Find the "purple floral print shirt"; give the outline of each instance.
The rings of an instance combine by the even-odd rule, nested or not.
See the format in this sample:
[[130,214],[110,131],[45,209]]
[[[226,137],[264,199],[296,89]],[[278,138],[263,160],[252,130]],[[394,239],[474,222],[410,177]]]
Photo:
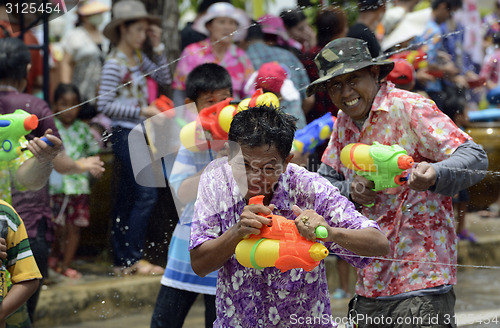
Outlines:
[[[332,327],[336,324],[331,319],[331,310],[324,261],[310,272],[299,269],[293,269],[283,273],[275,268],[265,268],[261,270],[242,267],[233,255],[219,270],[218,274],[216,298],[217,318],[213,327],[286,327],[293,326],[301,320],[316,320],[307,327]],[[356,211],[353,204],[325,179],[294,164],[289,164],[285,172],[281,175],[271,201],[275,206],[274,214],[292,219],[296,217],[291,208],[294,203],[303,209],[314,209],[318,214],[322,215],[331,226],[351,229],[378,228],[376,223],[367,219]],[[218,238],[238,221],[246,203],[237,186],[226,158],[221,158],[208,165],[201,177],[191,230],[190,250],[209,240]],[[331,253],[337,254],[356,267],[363,269],[372,259],[360,257],[334,243],[328,242],[324,244]]]

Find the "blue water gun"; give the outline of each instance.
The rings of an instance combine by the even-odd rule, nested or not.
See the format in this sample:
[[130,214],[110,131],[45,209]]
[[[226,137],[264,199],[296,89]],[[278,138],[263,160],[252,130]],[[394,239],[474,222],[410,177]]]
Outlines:
[[323,143],[324,141],[329,139],[331,135],[334,123],[336,119],[331,113],[328,113],[313,121],[306,126],[302,129],[298,130],[295,134],[295,138],[293,142],[293,149],[303,154],[313,152],[317,146]]

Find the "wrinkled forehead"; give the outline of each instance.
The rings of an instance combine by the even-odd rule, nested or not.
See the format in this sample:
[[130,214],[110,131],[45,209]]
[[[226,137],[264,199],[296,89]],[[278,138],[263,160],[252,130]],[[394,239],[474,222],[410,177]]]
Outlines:
[[230,146],[231,152],[231,160],[241,162],[250,163],[250,162],[256,165],[262,164],[263,165],[274,162],[279,162],[283,161],[277,148],[273,145],[250,146],[243,144],[241,145],[237,143],[233,142]]

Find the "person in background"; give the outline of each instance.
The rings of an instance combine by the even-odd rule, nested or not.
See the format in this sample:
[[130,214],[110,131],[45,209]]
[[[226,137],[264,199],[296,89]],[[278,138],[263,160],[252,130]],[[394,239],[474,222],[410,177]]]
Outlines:
[[[112,134],[111,139],[114,156],[115,171],[118,175],[119,180],[113,212],[112,237],[114,264],[113,272],[118,275],[135,273],[149,275],[163,274],[163,268],[152,264],[142,258],[144,245],[149,218],[157,199],[157,189],[141,186],[136,182],[133,171],[128,140],[130,131],[144,120],[160,113],[159,109],[148,101],[149,94],[155,90],[149,90],[149,85],[143,75],[148,73],[152,79],[165,86],[171,84],[171,77],[164,51],[164,45],[161,41],[161,18],[148,14],[143,3],[137,0],[123,0],[115,3],[112,9],[114,19],[105,26],[103,33],[114,46],[105,62],[101,75],[98,103],[98,110],[112,119]],[[148,37],[153,47],[154,56],[151,60],[141,50]],[[117,88],[126,83],[126,87]]]
[[381,23],[384,29],[384,35],[389,35],[398,25],[404,18],[407,13],[413,11],[416,6],[421,0],[396,0],[393,6],[387,9],[382,19]]
[[[329,144],[324,154],[319,172],[357,205],[365,216],[377,222],[389,240],[391,250],[387,256],[391,261],[375,260],[365,268],[358,271],[356,294],[349,304],[350,312],[358,321],[359,327],[377,327],[373,323],[375,318],[388,317],[394,321],[409,318],[408,309],[412,309],[410,318],[419,317],[425,320],[416,327],[447,327],[447,317],[454,317],[455,294],[452,287],[456,282],[457,242],[451,197],[461,190],[470,187],[481,180],[489,164],[485,151],[438,109],[433,101],[415,93],[395,88],[393,84],[384,80],[394,67],[393,62],[373,58],[363,40],[351,38],[342,38],[330,42],[318,55],[317,60],[320,77],[308,87],[307,94],[326,89],[333,101],[340,109]],[[400,145],[416,164],[408,172],[407,181],[404,185],[376,192],[374,183],[343,164],[340,155],[344,147],[355,142],[371,146],[375,141],[385,145]],[[430,322],[429,318],[436,318],[437,324]]]
[[363,40],[367,43],[368,47],[373,58],[376,58],[381,55],[381,46],[375,34],[375,32],[385,13],[386,7],[386,0],[357,0],[357,5],[359,13],[356,23],[350,27],[346,37],[356,38]]
[[392,61],[394,62],[394,67],[388,75],[387,77],[387,81],[392,82],[395,86],[397,88],[409,91],[413,91],[416,83],[415,76],[416,78],[416,73],[412,65],[407,62],[406,60],[402,59],[396,59]]
[[181,30],[180,34],[181,42],[181,46],[180,50],[182,51],[189,45],[206,39],[207,35],[203,33],[196,31],[193,27],[194,23],[204,15],[209,7],[213,4],[217,2],[224,2],[231,3],[230,0],[223,1],[217,0],[203,0],[199,5],[197,9],[196,18],[195,16],[194,22],[187,22],[185,27]]
[[7,251],[8,256],[0,268],[0,327],[5,328],[7,325],[7,318],[27,302],[30,296],[35,293],[42,277],[39,271],[30,248],[25,227],[22,220],[11,205],[0,199],[0,236],[5,239],[8,246]]
[[316,36],[315,32],[309,24],[305,15],[301,9],[297,7],[297,8],[283,10],[280,14],[280,16],[282,19],[289,37],[298,42],[298,48],[301,53],[308,51],[316,46]]
[[[449,84],[451,90],[457,89],[453,79],[459,75],[460,70],[452,60],[451,56],[447,54],[443,44],[442,31],[440,25],[452,18],[453,12],[461,7],[461,0],[433,0],[431,5],[432,11],[431,18],[427,23],[424,33],[412,40],[412,44],[425,44],[428,65],[427,69],[433,71],[442,73],[440,77],[435,77],[431,80],[427,81],[421,86],[417,85],[418,88],[422,88],[436,104],[438,108],[443,109],[452,102],[465,97],[456,94],[449,96],[444,88]],[[445,80],[450,81],[447,85]]]
[[[80,228],[88,226],[90,217],[89,208],[89,196],[90,190],[88,177],[87,173],[62,176],[56,172],[52,172],[50,183],[50,189],[52,208],[57,226],[56,236],[60,239],[55,242],[49,264],[54,270],[71,279],[79,279],[82,275],[70,266],[77,251],[80,239]],[[79,109],[78,104],[82,103],[77,86],[71,84],[59,84],[55,90],[53,110],[55,114],[55,123],[69,156],[78,163],[79,159],[99,153],[99,147],[92,134],[88,125],[77,119]],[[90,172],[94,177],[98,177],[103,173],[99,170],[91,170]],[[65,109],[75,107],[69,111]]]
[[[40,95],[43,81],[43,58],[40,49],[30,49],[31,59],[31,68],[28,73],[26,89],[27,94]],[[20,33],[19,17],[19,13],[15,13],[7,14],[6,3],[14,3],[6,0],[0,0],[0,38],[19,37]],[[31,46],[38,47],[39,43],[35,35],[30,29],[24,32],[23,40],[26,45]],[[24,23],[26,27],[28,23],[25,19]]]
[[[64,37],[61,42],[64,50],[64,55],[62,60],[60,69],[61,75],[61,83],[69,84],[72,83],[77,86],[83,101],[94,99],[97,94],[100,74],[108,48],[107,40],[103,35],[99,28],[103,21],[104,15],[110,8],[102,3],[98,0],[86,0],[80,2],[77,10],[78,18],[77,27],[69,31]],[[95,105],[97,101],[93,100],[85,106],[92,106],[94,113],[96,110]]]
[[494,50],[490,54],[486,55],[482,64],[480,73],[480,77],[484,78],[486,84],[487,90],[491,90],[495,88],[499,85],[500,79],[500,31],[493,34],[492,38],[492,42],[494,46]]
[[[29,49],[23,42],[16,38],[5,38],[0,40],[0,114],[9,114],[18,109],[22,109],[40,118],[38,127],[26,136],[30,144],[36,143],[37,149],[30,149],[35,157],[39,157],[43,167],[33,167],[35,175],[26,180],[20,181],[22,183],[12,185],[12,204],[23,218],[32,251],[38,267],[44,278],[48,277],[48,264],[49,250],[54,239],[52,217],[48,187],[48,180],[52,167],[58,172],[64,174],[82,173],[92,169],[104,171],[103,164],[99,159],[90,158],[77,163],[70,158],[63,149],[51,111],[47,103],[41,99],[23,92],[26,86],[31,59]],[[28,301],[28,311],[32,322],[41,286]],[[10,199],[11,187],[9,175],[2,175],[0,185],[4,183],[9,197],[2,200]],[[39,138],[48,135],[49,140],[53,141],[55,147],[50,147]],[[38,156],[39,151],[48,151],[50,155]],[[22,161],[24,154],[15,161]],[[18,189],[19,185],[25,188]]]
[[493,11],[484,16],[483,21],[483,25],[484,30],[483,32],[484,36],[483,47],[485,50],[485,54],[487,55],[491,54],[491,52],[495,47],[493,40],[494,34],[500,32],[500,0],[495,0],[494,9]]
[[246,55],[244,51],[233,44],[233,33],[240,28],[246,28],[249,24],[249,19],[243,11],[239,10],[229,3],[222,2],[211,5],[203,16],[198,19],[193,27],[196,30],[208,35],[207,39],[190,45],[185,48],[181,54],[180,59],[177,65],[172,86],[174,90],[173,100],[176,105],[184,104],[185,94],[185,81],[189,73],[196,67],[204,63],[216,63],[226,68],[231,76],[233,84],[233,91],[235,98],[243,99],[247,96],[251,96],[253,92],[247,95],[244,91],[244,86],[249,77],[254,71],[252,64]]
[[[341,7],[334,6],[330,6],[320,10],[317,14],[316,18],[317,40],[317,45],[302,55],[301,60],[311,81],[316,80],[319,76],[318,70],[316,65],[314,59],[322,48],[331,41],[346,36],[348,31],[348,24],[347,15]],[[333,116],[336,116],[338,110],[326,92],[319,92],[315,94],[315,102],[313,107],[306,117],[308,123],[322,116],[328,112],[331,112]],[[320,147],[320,152],[319,157],[321,157],[324,147]]]
[[[194,205],[197,193],[199,180],[204,169],[214,158],[218,158],[226,153],[224,150],[217,152],[210,148],[206,150],[196,152],[181,146],[172,168],[169,178],[169,182],[178,199],[185,205],[175,228],[170,244],[167,265],[161,281],[161,287],[152,316],[151,328],[182,328],[185,318],[199,293],[203,295],[205,307],[205,324],[207,328],[212,327],[216,318],[215,305],[215,288],[218,275],[214,272],[202,278],[196,275],[191,268],[188,246],[191,230],[190,228],[194,213]],[[198,111],[218,103],[232,96],[232,83],[230,75],[225,68],[213,63],[207,63],[196,67],[188,76],[186,80],[186,104],[194,102]]]
[[[309,80],[302,64],[292,53],[282,48],[278,47],[276,41],[277,35],[272,33],[278,33],[279,26],[283,24],[279,17],[267,14],[259,19],[262,23],[254,23],[248,30],[247,36],[243,45],[247,55],[255,69],[259,70],[263,64],[275,61],[279,63],[286,68],[289,74],[289,78],[297,89],[302,89],[299,93],[299,99],[293,100],[284,98],[280,102],[281,106],[285,112],[293,115],[298,119],[297,124],[298,129],[303,128],[306,124],[305,113],[310,106],[311,100],[306,97],[304,88],[308,85]],[[252,83],[248,83],[252,77],[248,77],[247,86],[252,84],[252,88],[247,88],[248,92],[253,89]],[[274,35],[274,42],[270,40]],[[263,42],[265,38],[268,42]],[[264,36],[264,30],[267,36]],[[253,75],[257,74],[254,71]]]

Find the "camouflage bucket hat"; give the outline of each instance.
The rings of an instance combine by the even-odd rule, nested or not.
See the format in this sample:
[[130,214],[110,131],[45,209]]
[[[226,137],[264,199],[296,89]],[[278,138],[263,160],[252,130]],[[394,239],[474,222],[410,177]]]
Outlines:
[[380,74],[379,79],[383,79],[390,73],[394,66],[393,62],[385,60],[379,60],[372,58],[366,44],[363,40],[351,38],[341,38],[332,41],[323,48],[315,58],[315,63],[318,68],[319,78],[311,83],[307,88],[307,96],[310,96],[323,88],[325,82],[335,77],[362,69],[366,67],[375,65],[380,66]]

